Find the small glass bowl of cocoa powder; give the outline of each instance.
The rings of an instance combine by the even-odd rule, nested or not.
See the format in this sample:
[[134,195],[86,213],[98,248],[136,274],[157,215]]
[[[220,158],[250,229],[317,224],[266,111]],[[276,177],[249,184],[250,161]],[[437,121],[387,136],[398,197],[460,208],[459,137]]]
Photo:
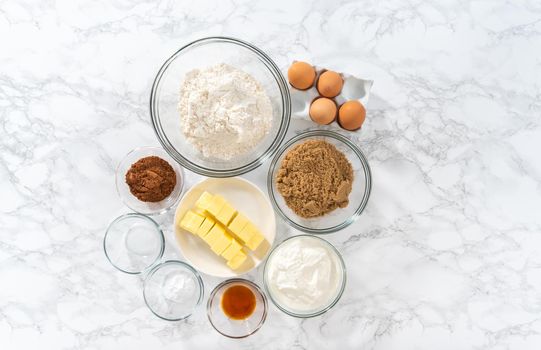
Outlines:
[[127,154],[119,164],[116,173],[116,181],[117,193],[124,204],[134,211],[148,215],[155,215],[163,213],[170,209],[178,200],[182,191],[184,183],[184,174],[182,169],[162,148],[154,147],[141,147],[133,150]]
[[312,130],[300,134],[285,143],[278,151],[270,165],[267,181],[269,196],[276,210],[290,225],[299,230],[314,234],[324,234],[336,232],[350,225],[360,216],[367,204],[370,195],[372,180],[370,168],[367,159],[357,145],[348,138],[336,132],[324,130]]

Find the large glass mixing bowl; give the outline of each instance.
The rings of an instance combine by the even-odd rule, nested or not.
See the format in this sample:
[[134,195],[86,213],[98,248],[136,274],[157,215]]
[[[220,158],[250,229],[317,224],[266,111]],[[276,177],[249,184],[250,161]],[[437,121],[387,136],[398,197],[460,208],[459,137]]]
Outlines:
[[[270,165],[267,180],[267,185],[270,199],[276,211],[293,227],[304,232],[315,234],[326,234],[336,232],[348,226],[357,220],[366,207],[371,192],[372,180],[371,172],[367,159],[358,146],[346,137],[333,131],[319,130],[312,130],[297,135],[285,143],[275,155]],[[311,218],[304,218],[296,214],[287,204],[284,197],[280,194],[277,186],[276,179],[284,158],[296,146],[310,140],[322,140],[334,145],[349,161],[353,170],[353,177],[352,190],[349,196],[349,205],[344,208],[338,208],[323,216]]]
[[[156,76],[152,88],[150,102],[150,113],[153,126],[160,142],[169,155],[187,169],[206,176],[215,177],[229,177],[239,175],[252,170],[260,165],[276,151],[284,138],[289,125],[291,110],[291,102],[288,84],[278,67],[266,54],[256,47],[240,40],[224,37],[210,37],[197,40],[183,47],[166,60]],[[181,129],[181,116],[179,110],[180,89],[187,73],[194,69],[200,69],[215,65],[221,63],[225,63],[245,71],[256,79],[269,97],[273,108],[272,125],[269,133],[250,151],[227,161],[206,157],[196,150],[186,139]]]

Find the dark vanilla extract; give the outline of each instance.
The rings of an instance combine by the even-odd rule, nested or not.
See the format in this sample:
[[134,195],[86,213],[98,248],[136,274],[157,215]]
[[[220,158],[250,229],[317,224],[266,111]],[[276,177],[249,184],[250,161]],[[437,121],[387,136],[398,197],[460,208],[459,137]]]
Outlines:
[[254,312],[256,305],[256,299],[255,295],[250,288],[242,285],[234,285],[225,290],[221,300],[222,311],[224,311],[225,315],[234,320],[242,320],[247,318]]

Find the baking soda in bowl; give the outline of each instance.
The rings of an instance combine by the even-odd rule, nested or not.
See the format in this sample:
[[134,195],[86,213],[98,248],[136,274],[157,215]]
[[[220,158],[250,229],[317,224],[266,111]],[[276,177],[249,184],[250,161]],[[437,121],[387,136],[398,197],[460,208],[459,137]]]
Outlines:
[[269,257],[264,272],[265,285],[271,298],[278,307],[288,314],[299,317],[310,317],[318,315],[324,312],[334,305],[341,296],[345,283],[345,271],[343,262],[339,254],[331,244],[321,238],[305,235],[292,237],[276,247]]

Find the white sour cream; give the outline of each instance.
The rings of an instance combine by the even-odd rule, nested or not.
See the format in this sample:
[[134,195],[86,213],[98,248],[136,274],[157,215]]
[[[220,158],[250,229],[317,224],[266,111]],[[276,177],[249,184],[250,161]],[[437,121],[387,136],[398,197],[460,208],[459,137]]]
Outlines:
[[343,269],[340,258],[330,244],[319,238],[308,236],[299,236],[288,240],[275,249],[267,262],[266,275],[267,288],[275,301],[286,310],[298,313],[307,313],[316,312],[325,308],[332,303],[340,292],[343,281]]

